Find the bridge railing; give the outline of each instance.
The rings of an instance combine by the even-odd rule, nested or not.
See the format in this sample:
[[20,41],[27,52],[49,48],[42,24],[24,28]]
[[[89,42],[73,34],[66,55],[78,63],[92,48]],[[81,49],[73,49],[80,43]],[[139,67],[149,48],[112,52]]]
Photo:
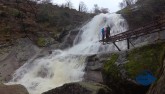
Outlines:
[[133,38],[149,34],[162,31],[163,30],[165,30],[165,28],[162,27],[165,27],[165,18],[161,18],[161,19],[154,21],[144,26],[133,30],[129,30],[122,33],[118,34],[115,35],[110,37],[110,41],[112,42],[121,41],[129,38]]

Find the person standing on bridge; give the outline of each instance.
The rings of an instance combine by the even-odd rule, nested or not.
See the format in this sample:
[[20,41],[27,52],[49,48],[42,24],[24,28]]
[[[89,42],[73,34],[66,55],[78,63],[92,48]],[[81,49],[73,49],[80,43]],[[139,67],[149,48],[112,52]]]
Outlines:
[[111,26],[107,25],[106,30],[106,42],[109,42],[110,36],[110,27]]
[[102,41],[104,45],[105,40],[106,28],[102,28],[101,31],[102,37]]

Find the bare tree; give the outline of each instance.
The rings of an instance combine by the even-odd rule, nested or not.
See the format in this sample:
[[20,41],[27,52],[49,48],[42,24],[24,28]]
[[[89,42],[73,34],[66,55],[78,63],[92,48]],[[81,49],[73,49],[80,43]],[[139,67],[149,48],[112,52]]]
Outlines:
[[133,5],[134,4],[138,1],[136,0],[123,0],[123,1],[119,3],[120,8],[122,8]]
[[71,1],[70,0],[66,0],[65,7],[68,7],[69,9],[73,8],[73,5]]
[[65,4],[61,4],[60,6],[61,8],[65,8]]
[[100,9],[101,13],[109,13],[109,9],[107,8],[102,8]]
[[97,4],[94,4],[94,13],[98,14],[101,13],[101,12]]
[[87,12],[87,8],[84,2],[81,1],[79,4],[79,11],[82,12]]
[[121,9],[125,7],[126,6],[124,2],[120,2],[119,5],[119,6]]

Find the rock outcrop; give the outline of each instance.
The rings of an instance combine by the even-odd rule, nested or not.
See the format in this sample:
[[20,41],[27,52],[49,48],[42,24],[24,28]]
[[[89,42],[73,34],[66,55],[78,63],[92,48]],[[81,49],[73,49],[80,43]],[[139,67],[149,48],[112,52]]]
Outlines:
[[44,93],[42,94],[113,94],[111,88],[110,90],[107,86],[96,83],[79,82],[75,83],[71,83],[65,84],[62,86],[51,90]]

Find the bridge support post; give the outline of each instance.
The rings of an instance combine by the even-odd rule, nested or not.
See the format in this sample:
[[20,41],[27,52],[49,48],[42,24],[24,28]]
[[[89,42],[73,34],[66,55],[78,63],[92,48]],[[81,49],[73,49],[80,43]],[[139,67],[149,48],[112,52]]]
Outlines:
[[129,41],[133,48],[134,47],[135,47],[131,41]]
[[127,38],[127,49],[131,49],[130,48],[129,42],[130,44],[129,39],[130,38]]
[[116,42],[113,42],[113,43],[119,51],[121,51],[119,47],[114,43]]

